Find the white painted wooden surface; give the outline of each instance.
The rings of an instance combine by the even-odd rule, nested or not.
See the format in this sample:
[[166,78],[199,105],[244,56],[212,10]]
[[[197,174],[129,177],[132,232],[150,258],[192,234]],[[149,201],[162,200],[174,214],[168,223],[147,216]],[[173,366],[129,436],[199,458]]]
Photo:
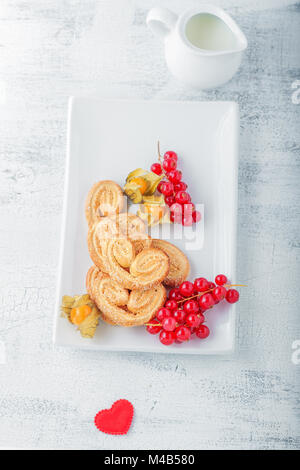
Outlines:
[[[299,3],[283,0],[227,0],[216,2],[232,13],[249,39],[249,47],[240,73],[223,88],[208,92],[196,92],[186,89],[171,78],[164,63],[161,44],[144,25],[147,9],[158,3],[180,12],[184,8],[197,5],[198,0],[26,0],[1,0],[0,7],[0,294],[0,340],[6,351],[6,363],[0,366],[0,446],[30,448],[156,449],[231,449],[295,449],[300,447],[299,400],[300,365],[292,364],[292,342],[300,337],[299,314],[299,202],[300,198],[299,123],[299,105],[292,103],[292,83],[300,78],[298,41],[300,22]],[[234,357],[179,357],[145,354],[106,354],[53,348],[51,341],[61,219],[66,135],[66,112],[68,95],[80,93],[105,96],[152,99],[233,100],[239,101],[241,113],[241,138],[239,194],[238,279],[250,285],[242,291],[238,312],[237,352]],[[99,433],[92,424],[95,412],[122,397],[132,400],[136,413],[132,428],[126,437],[110,437]]]

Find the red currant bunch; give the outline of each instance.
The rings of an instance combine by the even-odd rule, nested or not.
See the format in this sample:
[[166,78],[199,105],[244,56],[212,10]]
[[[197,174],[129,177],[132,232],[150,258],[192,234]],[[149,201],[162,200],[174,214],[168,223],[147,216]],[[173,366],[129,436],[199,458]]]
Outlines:
[[[165,202],[170,208],[170,220],[174,223],[179,223],[185,226],[191,226],[195,223],[198,223],[202,217],[200,212],[196,210],[195,206],[191,202],[191,197],[187,191],[187,184],[182,181],[182,172],[177,168],[178,156],[176,152],[172,151],[168,151],[164,154],[162,163],[153,163],[151,167],[152,172],[158,175],[164,174],[164,178],[158,185],[157,189],[164,197]],[[161,157],[159,151],[159,159],[161,162]]]
[[157,311],[156,318],[152,319],[147,325],[147,330],[151,335],[159,334],[159,340],[164,345],[170,345],[174,343],[180,344],[190,340],[194,334],[196,338],[205,339],[210,335],[210,328],[205,324],[206,320],[204,313],[220,302],[225,300],[229,303],[236,303],[239,299],[239,294],[237,290],[231,288],[232,286],[227,284],[228,280],[224,274],[220,274],[215,277],[215,283],[203,277],[196,278],[194,282],[186,281],[182,282],[179,286],[170,290],[164,306]]

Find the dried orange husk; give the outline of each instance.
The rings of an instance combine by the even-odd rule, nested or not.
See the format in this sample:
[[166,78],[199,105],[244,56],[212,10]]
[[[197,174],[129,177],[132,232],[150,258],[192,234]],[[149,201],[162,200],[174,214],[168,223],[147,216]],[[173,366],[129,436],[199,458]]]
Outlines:
[[165,212],[165,207],[164,205],[152,204],[140,204],[140,206],[139,210],[136,214],[143,220],[147,222],[148,226],[153,226],[158,224],[164,216]]
[[91,338],[94,336],[97,325],[100,317],[100,313],[98,309],[87,293],[83,295],[76,295],[73,297],[64,295],[62,298],[61,311],[61,316],[66,319],[73,324],[71,320],[71,312],[73,308],[76,308],[84,305],[88,305],[92,309],[91,312],[83,321],[78,327],[78,329],[83,337]]
[[163,217],[164,213],[164,206],[163,206],[156,204],[144,204],[144,211],[149,214],[156,218],[160,219]]
[[71,310],[70,315],[70,319],[73,324],[78,326],[79,325],[85,320],[85,318],[91,314],[92,309],[93,308],[86,304],[84,305],[79,306],[81,307],[73,307]]
[[[150,196],[154,194],[160,181],[164,178],[164,175],[157,175],[150,171],[145,170],[141,168],[137,168],[137,169],[129,173],[126,179],[126,183],[123,189],[124,189],[125,193],[131,198],[134,203],[139,203],[139,196],[134,196],[134,192],[135,194],[138,188],[143,196]],[[140,189],[144,185],[138,180],[141,180],[147,184],[147,188]],[[139,187],[132,188],[131,184],[135,184]],[[127,194],[129,190],[130,194]]]
[[138,185],[140,191],[142,195],[146,194],[149,189],[151,184],[150,183],[146,178],[142,176],[138,176],[131,179],[129,183],[130,184],[134,183],[134,184]]
[[147,173],[144,177],[149,183],[149,188],[146,193],[145,191],[145,196],[150,196],[154,194],[160,181],[164,178],[164,175],[156,175],[155,173],[151,172],[147,172]]
[[160,224],[169,223],[171,223],[170,216],[170,212],[168,211],[166,211],[164,215],[160,220]]
[[137,169],[129,173],[126,179],[126,183],[130,181],[133,178],[138,177],[143,175],[148,172],[147,171],[141,168],[137,168]]
[[98,308],[94,305],[92,309],[92,311],[78,327],[78,331],[79,330],[82,337],[90,339],[94,337],[97,326],[98,326],[100,315]]
[[144,196],[143,198],[143,202],[147,205],[151,204],[152,205],[157,205],[164,206],[164,197],[163,195],[157,196],[151,195],[153,196]]
[[142,200],[142,194],[139,187],[140,186],[135,183],[127,182],[124,187],[123,189],[127,196],[131,199],[133,203],[140,203]]

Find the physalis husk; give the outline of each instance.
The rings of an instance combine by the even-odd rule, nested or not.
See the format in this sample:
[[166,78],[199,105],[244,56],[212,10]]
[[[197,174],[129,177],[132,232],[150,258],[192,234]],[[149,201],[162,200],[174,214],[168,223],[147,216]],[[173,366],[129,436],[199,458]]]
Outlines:
[[139,168],[131,172],[130,172],[126,179],[126,183],[123,189],[127,196],[131,199],[133,203],[141,203],[145,197],[150,196],[154,194],[159,183],[164,176],[162,175],[160,176],[150,171],[150,172],[140,168]]
[[80,332],[82,337],[87,338],[93,338],[94,335],[99,322],[100,314],[99,310],[90,298],[88,294],[83,295],[77,295],[73,297],[69,296],[63,296],[62,300],[61,311],[61,316],[67,319],[73,324],[77,326]]
[[148,226],[152,226],[156,225],[165,221],[166,207],[166,206],[155,203],[149,204],[151,203],[143,203],[145,204],[140,204],[140,207],[138,211],[137,210],[137,215],[143,220],[147,222]]

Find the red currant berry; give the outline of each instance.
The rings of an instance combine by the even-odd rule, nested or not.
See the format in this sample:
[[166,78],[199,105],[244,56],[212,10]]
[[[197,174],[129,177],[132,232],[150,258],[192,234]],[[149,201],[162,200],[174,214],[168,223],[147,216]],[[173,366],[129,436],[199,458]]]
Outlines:
[[194,205],[191,203],[187,203],[182,206],[183,208],[183,212],[184,216],[190,216],[192,218],[193,209]]
[[190,313],[186,318],[186,322],[188,326],[195,328],[199,327],[200,323],[201,323],[199,318],[196,314]]
[[196,313],[195,314],[199,312],[199,306],[197,302],[198,301],[193,300],[189,300],[185,302],[183,307],[185,312],[188,314],[192,313]]
[[179,290],[180,294],[184,297],[190,297],[194,292],[194,287],[193,283],[192,283],[188,281],[184,281],[179,287]]
[[182,218],[182,225],[187,226],[192,226],[193,222],[192,216],[191,215],[187,215]]
[[170,310],[166,308],[162,307],[164,308],[159,309],[156,315],[157,318],[161,323],[163,319],[171,316],[172,315]]
[[163,192],[161,190],[162,186],[164,183],[164,181],[160,181],[157,187],[158,192],[162,193],[160,192]]
[[181,223],[182,219],[182,207],[180,204],[176,203],[175,203],[171,205],[170,210],[170,220],[175,223]]
[[206,293],[201,296],[199,300],[199,304],[202,309],[206,310],[212,307],[214,304],[215,303],[213,297],[210,293]]
[[215,277],[215,283],[220,286],[222,286],[227,283],[227,277],[225,275],[221,274],[220,274]]
[[168,300],[165,304],[165,308],[166,308],[171,311],[177,309],[178,306],[176,301],[172,299],[170,300]]
[[174,190],[175,192],[184,191],[187,189],[188,185],[185,183],[181,181],[180,182],[175,184],[174,186]]
[[175,338],[173,333],[169,331],[162,330],[160,333],[159,338],[161,343],[165,345],[171,345],[174,341]]
[[165,180],[161,186],[160,191],[163,195],[168,196],[174,195],[173,194],[174,188],[172,183]]
[[169,172],[167,176],[169,180],[170,181],[174,184],[175,184],[179,183],[182,177],[182,172],[179,170],[173,170]]
[[162,320],[162,326],[165,331],[174,331],[176,327],[176,321],[173,317],[169,317]]
[[216,284],[212,282],[209,282],[209,287],[208,288],[212,290],[213,289],[216,287]]
[[183,298],[179,291],[179,288],[174,288],[170,290],[168,297],[170,299],[172,299],[176,301],[182,300]]
[[198,314],[199,322],[201,324],[205,322],[205,316],[201,313]]
[[175,198],[172,194],[171,196],[166,196],[165,198],[165,202],[168,206],[172,206],[175,202]]
[[186,315],[186,314],[183,309],[178,309],[173,312],[173,318],[180,324],[184,323]]
[[219,286],[215,288],[214,289],[212,292],[213,298],[214,296],[215,301],[219,301],[218,302],[224,299],[226,295],[227,291],[225,287],[223,286]]
[[175,160],[176,162],[178,159],[178,158],[177,154],[173,151],[167,151],[164,155],[164,159],[166,159],[170,158]]
[[171,171],[176,169],[177,165],[177,161],[171,158],[168,158],[164,160],[163,164],[163,168],[167,173],[171,172]]
[[196,278],[194,282],[194,288],[196,292],[204,292],[208,290],[209,288],[209,282],[204,278]]
[[175,337],[177,341],[182,342],[189,340],[191,335],[191,332],[189,328],[184,326],[179,326],[175,331]]
[[160,332],[162,328],[162,327],[159,321],[157,320],[151,320],[149,325],[147,325],[147,331],[151,334],[156,334]]
[[196,223],[200,221],[202,217],[200,212],[195,210],[194,210],[192,214],[193,222]]
[[161,175],[162,173],[162,168],[160,163],[156,163],[152,164],[150,169],[151,169],[152,172],[158,175]]
[[227,302],[232,303],[234,303],[238,301],[239,299],[239,292],[235,289],[230,289],[227,291],[226,298]]
[[180,191],[175,194],[175,198],[176,202],[183,205],[189,202],[189,194],[187,192],[183,191]]
[[172,212],[180,214],[181,217],[182,214],[182,205],[178,203],[175,202],[170,208]]
[[175,224],[180,222],[180,220],[178,221],[177,219],[179,218],[172,212],[170,212],[169,217],[170,217],[170,221]]
[[195,332],[197,337],[201,339],[204,339],[208,337],[210,333],[210,331],[208,327],[206,325],[202,324],[201,324],[197,330]]

